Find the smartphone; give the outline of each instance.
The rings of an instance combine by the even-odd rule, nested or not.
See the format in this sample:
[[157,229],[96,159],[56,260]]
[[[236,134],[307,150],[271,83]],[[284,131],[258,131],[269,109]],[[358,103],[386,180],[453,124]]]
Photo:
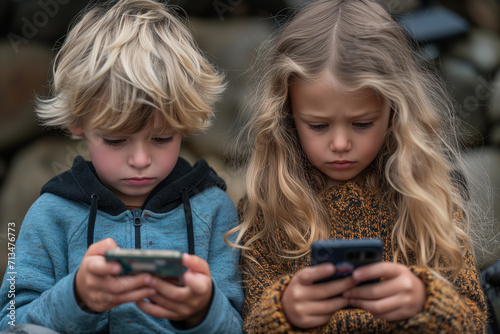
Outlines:
[[164,280],[183,287],[183,275],[182,254],[180,251],[172,250],[162,250],[122,249],[116,248],[107,251],[105,255],[106,261],[116,261],[120,263],[122,267],[122,271],[121,275],[133,275],[146,272],[151,274]]
[[[326,262],[334,263],[336,270],[335,274],[327,278],[320,280],[314,283],[327,282],[333,280],[346,277],[352,274],[353,270],[360,266],[377,262],[382,260],[383,243],[381,239],[363,239],[341,240],[334,239],[332,240],[320,240],[312,244],[311,251],[311,265],[315,265]],[[359,283],[362,284],[376,283],[378,279]]]

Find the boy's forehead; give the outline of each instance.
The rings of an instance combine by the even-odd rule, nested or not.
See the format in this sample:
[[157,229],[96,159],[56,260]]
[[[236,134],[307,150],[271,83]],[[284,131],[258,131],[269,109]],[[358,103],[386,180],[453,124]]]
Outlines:
[[101,103],[98,107],[94,108],[93,110],[83,121],[84,126],[98,130],[105,133],[122,134],[132,134],[148,129],[154,134],[162,133],[175,130],[164,115],[158,110],[146,105],[137,108],[133,111],[129,112],[114,109],[111,107]]
[[153,127],[148,125],[136,131],[129,132],[112,129],[104,128],[100,128],[92,129],[98,133],[109,135],[118,136],[125,136],[134,135],[143,132],[148,132],[152,136],[168,134],[173,134],[178,131],[171,127],[164,128],[162,127]]

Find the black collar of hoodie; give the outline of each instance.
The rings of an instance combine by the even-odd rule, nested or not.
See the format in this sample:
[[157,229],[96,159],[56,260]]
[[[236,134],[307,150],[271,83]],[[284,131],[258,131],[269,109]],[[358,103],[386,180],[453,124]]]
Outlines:
[[[217,186],[224,190],[226,186],[223,180],[217,176],[204,160],[200,160],[193,167],[180,157],[171,173],[155,187],[144,203],[143,208],[160,213],[170,211],[182,203],[184,210],[186,221],[189,254],[194,254],[194,235],[191,208],[189,198],[211,186]],[[95,169],[91,163],[86,161],[81,157],[76,157],[72,169],[57,176],[47,183],[42,189],[42,194],[46,192],[91,205],[88,222],[87,241],[88,248],[93,242],[97,208],[113,215],[119,214],[128,208],[108,189],[98,180]],[[136,248],[140,248],[140,236],[136,233]]]
[[[189,198],[213,185],[226,191],[226,184],[208,165],[205,160],[200,160],[192,167],[187,161],[179,157],[174,169],[165,179],[158,184],[146,200],[142,209],[159,213],[163,213],[171,211],[182,203],[181,191],[186,190]],[[99,203],[99,210],[115,216],[127,210],[124,203],[98,180],[95,170],[91,162],[86,161],[80,156],[75,159],[71,169],[55,177],[42,187],[41,193],[50,193],[90,205],[92,196],[97,196]]]

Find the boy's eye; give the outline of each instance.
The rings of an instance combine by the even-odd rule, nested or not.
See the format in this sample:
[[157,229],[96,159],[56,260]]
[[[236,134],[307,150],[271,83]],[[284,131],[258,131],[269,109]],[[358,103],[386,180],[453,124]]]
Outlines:
[[353,127],[354,126],[361,129],[365,129],[370,127],[373,126],[373,122],[355,122],[357,123],[353,123]]
[[162,144],[163,144],[171,142],[173,139],[173,137],[156,137],[152,139],[157,143]]
[[308,127],[313,130],[319,131],[324,129],[327,128],[328,124],[308,124]]
[[104,143],[105,144],[111,146],[117,146],[126,141],[124,140],[126,139],[110,139],[102,138]]

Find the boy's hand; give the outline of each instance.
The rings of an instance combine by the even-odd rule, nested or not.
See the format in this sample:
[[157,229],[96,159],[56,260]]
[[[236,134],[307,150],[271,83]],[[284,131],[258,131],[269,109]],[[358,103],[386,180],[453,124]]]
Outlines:
[[283,293],[282,300],[283,309],[286,317],[291,324],[299,328],[310,328],[319,326],[327,323],[335,312],[349,305],[349,300],[341,295],[343,292],[355,286],[354,280],[350,277],[340,279],[327,282],[314,284],[314,282],[328,277],[334,274],[335,270],[334,264],[329,263],[304,268],[300,270],[294,275]]
[[185,286],[180,287],[164,281],[158,278],[154,277],[151,285],[157,292],[157,294],[149,298],[149,302],[141,300],[136,302],[139,308],[151,316],[159,318],[166,318],[172,321],[179,322],[182,327],[191,328],[196,326],[203,321],[210,307],[213,292],[213,288],[209,265],[206,261],[195,255],[183,254],[183,265],[189,269],[184,274],[184,280]]
[[370,312],[375,316],[388,321],[397,321],[407,319],[421,311],[426,299],[426,289],[424,283],[404,265],[391,262],[382,262],[374,264],[363,266],[356,269],[353,273],[353,278],[358,282],[369,280],[376,279],[382,276],[384,280],[380,282],[366,285],[358,286],[346,292],[342,295],[347,298],[352,306],[358,307]]
[[88,249],[83,258],[75,278],[74,289],[76,299],[82,309],[97,312],[103,312],[121,304],[129,302],[134,302],[151,296],[155,294],[155,290],[149,288],[152,278],[150,274],[143,274],[135,276],[117,276],[121,271],[121,265],[117,263],[110,263],[105,260],[104,255],[107,250],[118,247],[115,241],[111,238],[107,238],[91,245]]

